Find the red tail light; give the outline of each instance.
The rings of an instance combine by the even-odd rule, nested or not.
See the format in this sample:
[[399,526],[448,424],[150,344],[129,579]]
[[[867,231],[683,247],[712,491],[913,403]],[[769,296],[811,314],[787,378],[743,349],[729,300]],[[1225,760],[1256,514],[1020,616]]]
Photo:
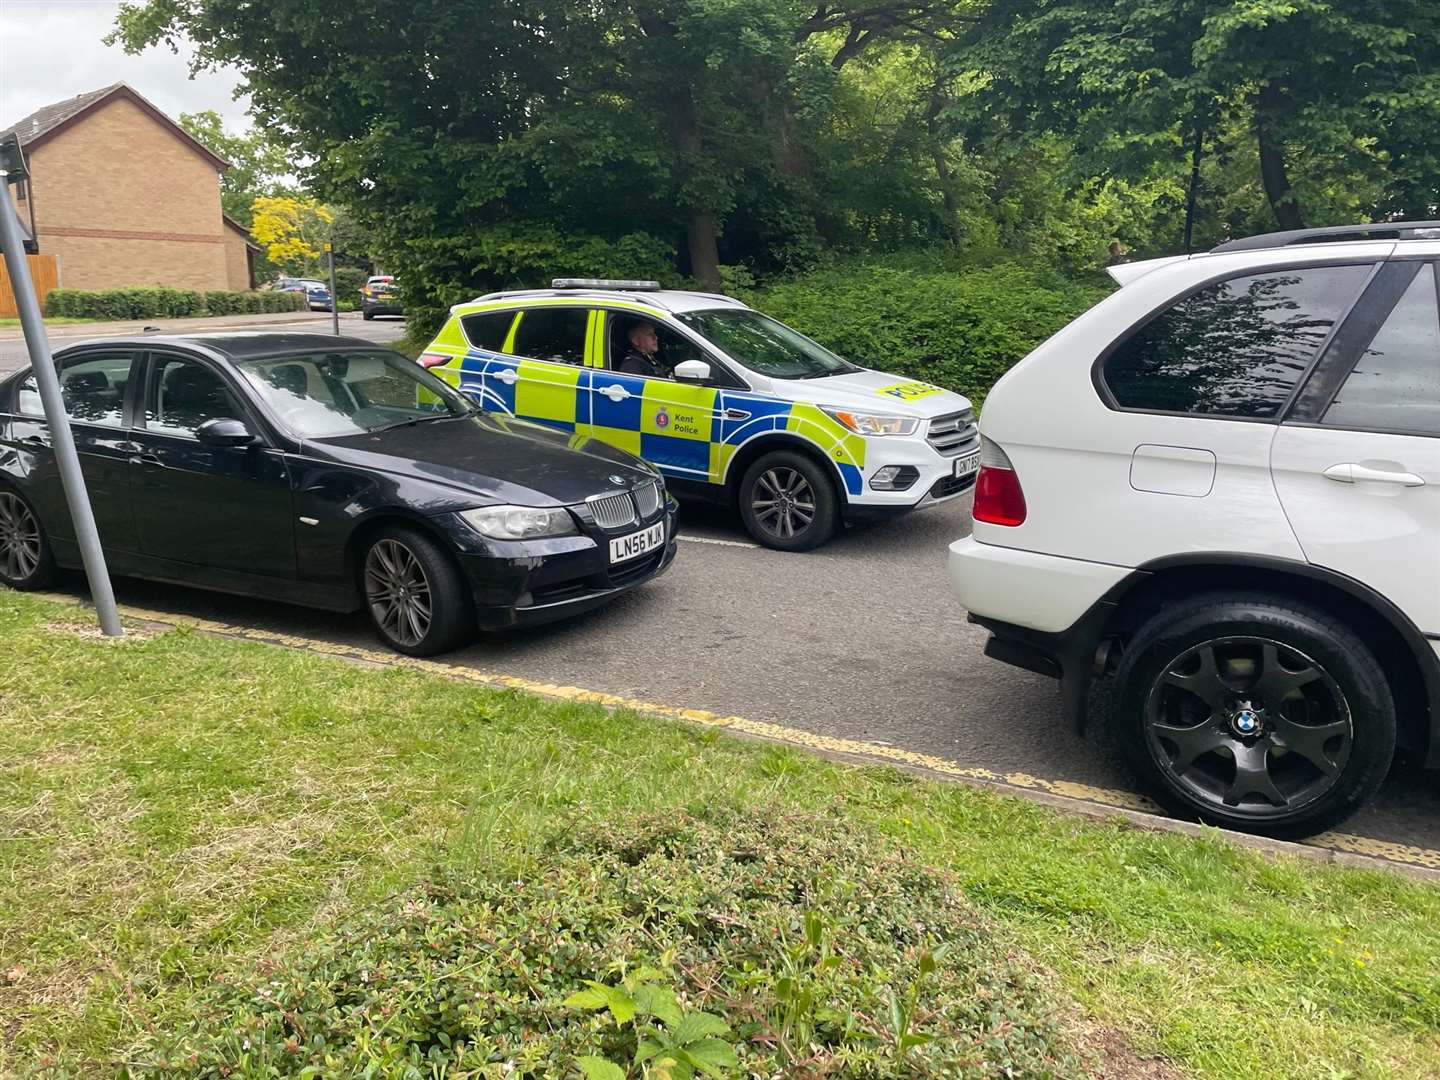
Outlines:
[[982,438],[981,468],[976,482],[973,515],[976,521],[1002,526],[1013,527],[1023,524],[1027,513],[1025,498],[1018,478],[1008,457],[1000,447],[987,439]]
[[418,357],[417,362],[421,367],[428,369],[445,365],[452,358],[444,355],[423,353]]

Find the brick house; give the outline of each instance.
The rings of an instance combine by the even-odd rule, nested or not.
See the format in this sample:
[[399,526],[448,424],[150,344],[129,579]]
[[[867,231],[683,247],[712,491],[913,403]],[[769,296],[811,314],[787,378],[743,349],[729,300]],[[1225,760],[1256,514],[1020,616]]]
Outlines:
[[58,285],[69,288],[96,289],[157,285],[200,290],[252,288],[256,248],[243,226],[222,214],[219,179],[229,166],[129,86],[119,83],[42,108],[13,126],[26,155],[30,180],[11,189],[17,209],[28,229],[32,218],[39,251],[56,257]]

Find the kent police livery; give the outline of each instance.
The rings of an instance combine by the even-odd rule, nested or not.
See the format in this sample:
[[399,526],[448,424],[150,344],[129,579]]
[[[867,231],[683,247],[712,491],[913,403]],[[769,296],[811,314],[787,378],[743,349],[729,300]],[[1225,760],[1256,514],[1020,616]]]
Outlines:
[[[769,547],[804,551],[828,540],[841,520],[894,514],[954,498],[973,485],[979,462],[979,438],[968,399],[927,383],[906,380],[852,365],[787,326],[723,295],[661,290],[657,283],[561,279],[549,289],[491,294],[452,308],[449,321],[418,361],[489,410],[574,433],[576,444],[593,437],[651,461],[677,488],[723,495],[737,506],[751,535]],[[636,323],[651,323],[661,344],[657,360],[673,377],[649,377],[617,371]]]

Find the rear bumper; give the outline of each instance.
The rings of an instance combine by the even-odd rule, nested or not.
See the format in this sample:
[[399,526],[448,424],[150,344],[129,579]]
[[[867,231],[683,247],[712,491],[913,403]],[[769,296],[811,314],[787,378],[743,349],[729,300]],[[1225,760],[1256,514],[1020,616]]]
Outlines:
[[471,589],[478,626],[484,631],[538,625],[578,615],[599,607],[666,572],[677,552],[677,505],[669,499],[662,515],[615,535],[653,525],[660,519],[665,522],[665,543],[661,548],[632,560],[613,565],[609,564],[609,536],[585,534],[526,542],[477,542],[466,536],[466,551],[460,555],[460,564]]
[[1118,584],[1138,572],[1130,569],[982,544],[970,537],[950,545],[949,568],[953,592],[969,612],[970,621],[987,629],[992,635],[984,650],[991,658],[1060,680],[1065,716],[1078,728],[1083,726],[1089,684],[1098,665],[1102,633],[1116,605],[1109,599]]
[[403,306],[398,302],[362,300],[362,310],[377,315],[403,315]]

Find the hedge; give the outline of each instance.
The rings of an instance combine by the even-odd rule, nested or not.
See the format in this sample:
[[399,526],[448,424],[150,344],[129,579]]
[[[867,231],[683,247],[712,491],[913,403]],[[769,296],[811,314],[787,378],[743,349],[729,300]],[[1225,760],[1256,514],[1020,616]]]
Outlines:
[[845,262],[742,293],[748,303],[805,333],[847,359],[867,367],[934,383],[964,394],[979,404],[999,376],[1041,342],[1114,288],[1098,277],[1078,277],[1014,263],[964,267],[930,266],[913,258],[888,262]]
[[307,309],[303,294],[260,291],[201,291],[153,287],[94,291],[62,288],[53,289],[46,295],[45,314],[52,316],[119,320],[298,311]]

